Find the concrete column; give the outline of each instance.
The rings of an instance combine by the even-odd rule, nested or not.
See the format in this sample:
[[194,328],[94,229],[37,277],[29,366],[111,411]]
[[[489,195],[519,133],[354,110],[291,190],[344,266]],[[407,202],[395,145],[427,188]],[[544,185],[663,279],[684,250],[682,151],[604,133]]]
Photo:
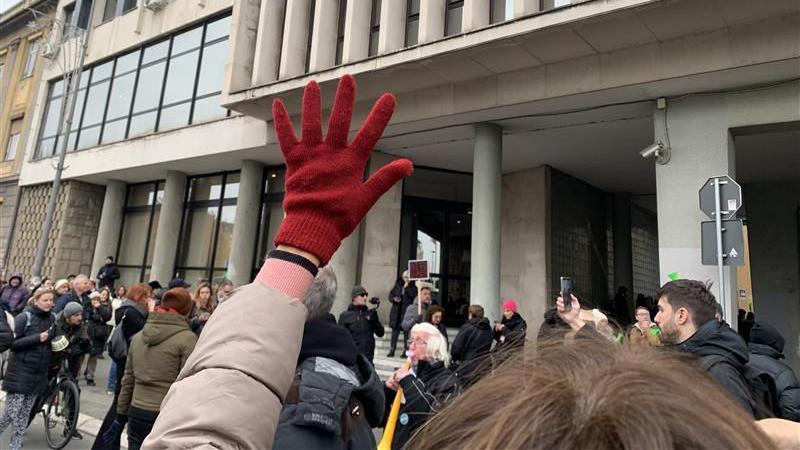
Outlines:
[[[391,307],[387,300],[389,293],[398,274],[399,250],[400,243],[398,237],[400,235],[403,182],[396,184],[379,199],[366,216],[363,225],[362,263],[360,281],[361,285],[367,289],[371,296],[378,296],[382,301],[379,312],[382,323],[387,324]],[[386,164],[393,161],[396,157],[375,151],[371,157],[368,168],[370,174],[374,173]]]
[[490,4],[489,0],[464,0],[463,12],[462,31],[465,32],[475,30],[488,25],[490,17]]
[[635,301],[633,287],[632,249],[631,226],[631,208],[630,195],[623,193],[614,194],[613,225],[614,277],[614,284],[613,288],[614,292],[621,286],[628,288],[628,307],[627,314],[631,315]]
[[369,47],[370,25],[372,2],[369,0],[348,0],[348,5],[345,20],[345,33],[342,57],[342,63],[347,63],[364,59],[368,57]]
[[379,54],[385,54],[404,47],[405,37],[406,2],[399,0],[382,0],[381,10],[380,27],[378,50]]
[[339,7],[340,3],[338,0],[318,0],[314,9],[313,30],[309,70],[314,71],[332,67],[335,62]]
[[337,317],[351,302],[351,290],[358,281],[358,259],[361,227],[357,227],[355,231],[341,243],[340,247],[333,256],[329,264],[332,267],[337,278],[337,292],[335,300],[330,313]]
[[539,6],[540,0],[514,0],[513,7],[513,17],[518,18],[539,11]]
[[[701,265],[701,248],[700,221],[709,220],[699,209],[698,191],[709,177],[728,174],[735,179],[735,156],[733,140],[728,128],[727,100],[723,96],[692,97],[673,102],[669,106],[669,112],[655,111],[655,139],[660,140],[671,147],[671,158],[667,165],[656,165],[660,275],[662,283],[668,281],[667,275],[676,271],[681,278],[713,281],[715,294],[719,301],[719,279],[716,266]],[[736,271],[724,268],[727,291],[726,319],[735,328],[736,322],[735,317],[731,317],[731,311],[736,311],[735,302]],[[665,130],[669,132],[668,139]]]
[[91,272],[90,276],[94,276],[105,263],[106,256],[114,256],[116,251],[122,224],[126,193],[126,184],[120,181],[112,180],[107,183],[101,213]]
[[259,86],[276,80],[278,76],[278,70],[280,62],[284,16],[286,12],[286,0],[262,0],[260,7],[258,31],[256,40],[252,79],[252,85]]
[[483,306],[490,320],[498,319],[500,311],[500,260],[501,238],[501,189],[502,167],[502,130],[498,125],[485,123],[476,125],[475,130],[473,173],[471,268],[470,282],[471,284],[470,303]]
[[240,185],[231,245],[231,251],[228,269],[228,275],[237,287],[250,282],[253,260],[256,247],[254,241],[257,235],[261,200],[263,175],[263,165],[257,161],[245,160],[242,164],[240,176]]
[[445,0],[426,0],[420,2],[419,38],[417,43],[421,44],[435,41],[444,37],[445,11]]
[[287,0],[285,17],[280,61],[279,78],[285,78],[300,75],[305,72],[305,66],[307,43],[307,39],[309,30],[310,0]]
[[[253,76],[253,68],[260,16],[259,12],[260,8],[259,2],[254,0],[239,2],[232,13],[229,51],[230,55],[229,64],[226,64],[225,79],[225,85],[228,91],[236,91],[248,88]],[[102,8],[96,8],[97,13],[102,13]]]
[[160,211],[160,216],[155,238],[153,254],[153,262],[150,275],[150,280],[157,280],[165,285],[174,275],[175,262],[182,218],[187,179],[184,173],[173,171],[167,171],[162,204]]
[[[554,290],[551,286],[550,245],[550,168],[545,165],[504,175],[502,179],[502,201],[501,250],[501,292],[504,297],[517,299],[519,312],[527,321],[529,325],[528,337],[535,336],[544,313],[552,304]],[[499,317],[499,306],[495,305],[491,313],[495,318]],[[473,265],[475,260],[475,253],[473,248]]]

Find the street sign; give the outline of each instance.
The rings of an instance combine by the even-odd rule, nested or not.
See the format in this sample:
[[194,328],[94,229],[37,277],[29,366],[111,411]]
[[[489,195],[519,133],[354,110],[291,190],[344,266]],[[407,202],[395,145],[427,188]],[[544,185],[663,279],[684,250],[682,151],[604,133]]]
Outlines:
[[707,180],[699,191],[699,198],[700,208],[711,220],[715,219],[715,179],[719,179],[720,203],[720,211],[722,219],[733,219],[742,205],[742,199],[741,186],[727,175],[712,177]]
[[426,280],[430,278],[428,264],[428,260],[410,260],[408,263],[409,280]]
[[[723,265],[728,266],[740,266],[744,265],[744,246],[743,223],[741,220],[722,220],[722,243]],[[703,221],[701,227],[702,265],[718,265],[717,252],[716,221]]]

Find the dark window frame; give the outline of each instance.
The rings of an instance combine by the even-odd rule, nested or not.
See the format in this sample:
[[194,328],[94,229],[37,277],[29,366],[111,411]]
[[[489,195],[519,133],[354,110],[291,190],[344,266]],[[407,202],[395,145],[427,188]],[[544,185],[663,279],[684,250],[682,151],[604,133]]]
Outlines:
[[[156,210],[160,212],[161,206],[158,202],[158,197],[159,187],[165,185],[165,180],[155,180],[146,182],[127,184],[126,189],[125,200],[123,204],[123,219],[121,223],[115,255],[115,261],[120,261],[120,253],[126,219],[129,213],[140,212],[149,212],[148,226],[146,236],[145,247],[141,265],[123,264],[116,264],[121,268],[135,269],[136,268],[140,269],[139,282],[144,282],[144,275],[147,270],[152,268],[152,264],[148,266],[147,262],[149,245],[152,238],[152,228]],[[130,192],[133,187],[148,185],[153,186],[153,200],[149,205],[135,206],[127,206],[130,199]]]
[[[445,12],[444,23],[445,23],[444,34],[445,37],[460,34],[462,33],[463,25],[464,0],[446,0]],[[461,15],[460,19],[461,27],[459,30],[452,32],[448,28],[448,18],[451,12],[456,9],[461,9],[460,13]]]
[[310,64],[313,40],[314,35],[313,31],[314,21],[316,10],[316,0],[309,0],[310,3],[309,8],[309,17],[307,29],[308,30],[306,48],[305,62],[304,69],[305,67],[304,73],[308,73],[310,70]]
[[[380,13],[382,5],[382,0],[371,0],[370,24],[368,48],[368,56],[375,56],[380,52],[378,47],[379,43],[374,41],[379,41],[380,31]],[[376,16],[375,12],[377,8],[378,13]],[[372,51],[373,47],[376,48],[374,52]]]
[[[406,5],[405,35],[404,40],[404,46],[409,47],[418,44],[419,40],[419,31],[420,11],[412,12],[411,7],[414,0],[407,0]],[[413,22],[417,22],[417,36],[414,37],[414,43],[410,45],[409,32],[409,25]],[[420,2],[425,0],[419,0]]]
[[341,65],[343,58],[343,56],[346,26],[347,0],[339,0],[337,23],[337,33],[334,65]]

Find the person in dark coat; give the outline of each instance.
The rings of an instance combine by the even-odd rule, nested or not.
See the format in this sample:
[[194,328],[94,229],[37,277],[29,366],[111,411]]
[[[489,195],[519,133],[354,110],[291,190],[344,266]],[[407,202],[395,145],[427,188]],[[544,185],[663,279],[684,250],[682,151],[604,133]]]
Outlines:
[[113,292],[116,280],[120,278],[120,273],[118,267],[114,262],[114,258],[112,256],[108,256],[105,261],[105,265],[100,268],[97,275],[98,285],[98,289],[107,288]]
[[[410,333],[410,329],[416,324],[423,322],[428,308],[433,304],[431,288],[428,286],[424,286],[419,289],[419,294],[407,308],[402,321],[402,327],[406,332]],[[421,309],[422,314],[419,313]]]
[[329,312],[336,294],[335,278],[330,268],[323,268],[318,274],[304,301],[309,313],[305,324],[295,377],[280,414],[272,448],[276,450],[292,449],[317,450],[374,449],[376,445],[372,427],[381,427],[385,406],[383,385],[374,368],[364,356],[358,353],[352,338],[344,328],[336,324],[335,319]]
[[412,327],[408,353],[412,368],[399,368],[385,384],[386,406],[385,416],[390,420],[390,411],[396,395],[398,387],[402,387],[405,401],[401,405],[391,446],[393,450],[403,448],[415,431],[452,399],[460,393],[461,385],[455,374],[448,368],[450,357],[443,337],[436,327],[428,323],[420,323]]
[[384,336],[384,328],[378,317],[376,309],[368,309],[367,304],[368,293],[362,286],[355,286],[351,292],[352,302],[348,309],[340,314],[338,323],[349,331],[360,354],[364,355],[371,363],[374,357],[375,343],[375,336],[380,337]]
[[16,316],[25,308],[30,292],[23,282],[23,278],[21,273],[17,272],[11,275],[7,284],[0,288],[0,309],[7,311]]
[[433,305],[426,311],[426,322],[427,322],[435,326],[440,332],[444,338],[447,347],[449,350],[449,338],[447,334],[447,329],[444,321],[445,309],[437,305]]
[[[13,316],[8,316],[5,311],[0,310],[0,353],[5,352],[10,349],[13,344],[14,340],[14,334],[12,326],[9,322]],[[2,364],[2,360],[0,360],[0,364]]]
[[[98,358],[103,354],[109,334],[109,329],[107,323],[111,316],[110,303],[103,304],[101,299],[102,295],[108,295],[97,292],[93,292],[90,296],[91,300],[87,323],[88,329],[88,334],[91,342],[91,346],[84,375],[88,386],[95,386],[94,380],[97,363]],[[104,289],[102,292],[109,293],[108,289]]]
[[51,312],[55,299],[54,292],[41,289],[34,293],[31,306],[27,307],[24,312],[18,315],[15,320],[15,338],[12,348],[7,370],[1,387],[7,394],[5,400],[5,410],[0,420],[0,435],[9,425],[14,424],[9,447],[13,450],[21,448],[23,437],[28,424],[29,416],[36,397],[44,392],[48,383],[48,374],[53,356],[50,342],[54,336],[55,317]]
[[86,275],[80,274],[71,281],[71,289],[65,294],[61,295],[57,298],[53,313],[60,313],[68,303],[75,302],[83,306],[86,313],[86,320],[91,304],[89,296],[91,289],[91,283],[89,279]]
[[666,346],[674,346],[679,350],[699,357],[699,365],[711,375],[748,414],[755,415],[754,401],[748,380],[745,376],[746,365],[749,359],[749,350],[742,337],[729,327],[724,321],[720,322],[715,319],[716,307],[717,302],[708,285],[699,281],[682,279],[672,281],[661,287],[657,293],[659,311],[655,319],[661,330],[661,342]]
[[749,365],[756,370],[767,374],[774,380],[780,413],[780,418],[795,421],[800,421],[800,384],[793,370],[785,361],[783,352],[785,340],[778,330],[769,324],[756,322],[750,330],[750,341],[749,345],[750,353]]
[[494,338],[497,342],[496,349],[497,351],[520,347],[524,345],[527,331],[527,323],[517,311],[517,305],[514,299],[508,299],[503,304],[503,317],[500,323],[495,323],[494,332]]
[[[144,328],[150,308],[153,301],[151,288],[145,284],[135,284],[128,289],[127,297],[121,304],[114,314],[116,323],[121,327],[125,340],[129,345],[133,336]],[[100,428],[92,448],[94,450],[119,450],[121,433],[109,442],[104,439],[107,431],[112,427],[117,416],[117,404],[122,385],[122,381],[125,371],[126,360],[114,360],[117,365],[116,380],[113,400]]]
[[492,328],[488,319],[484,317],[484,309],[478,305],[471,305],[468,310],[468,320],[460,329],[453,342],[451,349],[451,356],[454,363],[455,371],[465,385],[473,383],[477,380],[473,375],[473,371],[481,365],[481,361],[490,351],[494,338]]
[[79,377],[81,365],[85,355],[91,350],[91,341],[88,330],[88,326],[83,319],[83,307],[76,302],[69,302],[60,313],[56,314],[56,337],[63,335],[69,340],[69,345],[64,351],[60,352],[56,355],[58,361],[68,361],[68,368],[73,377],[77,380]]
[[407,307],[411,305],[416,295],[416,286],[414,281],[409,281],[408,271],[404,271],[401,278],[397,280],[389,295],[389,299],[391,303],[390,317],[389,324],[392,330],[390,345],[390,350],[387,357],[394,357],[401,329],[404,335],[404,352],[405,350],[405,343],[408,339],[408,333],[402,329],[402,322]]

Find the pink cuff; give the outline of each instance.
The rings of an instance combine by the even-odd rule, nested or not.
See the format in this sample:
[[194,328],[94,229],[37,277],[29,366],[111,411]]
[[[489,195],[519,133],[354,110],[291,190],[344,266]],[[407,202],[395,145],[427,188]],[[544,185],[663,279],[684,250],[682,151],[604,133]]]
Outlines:
[[279,259],[273,258],[268,258],[263,265],[255,279],[266,285],[277,289],[289,297],[302,300],[309,289],[314,279],[311,273],[307,270],[299,265]]

